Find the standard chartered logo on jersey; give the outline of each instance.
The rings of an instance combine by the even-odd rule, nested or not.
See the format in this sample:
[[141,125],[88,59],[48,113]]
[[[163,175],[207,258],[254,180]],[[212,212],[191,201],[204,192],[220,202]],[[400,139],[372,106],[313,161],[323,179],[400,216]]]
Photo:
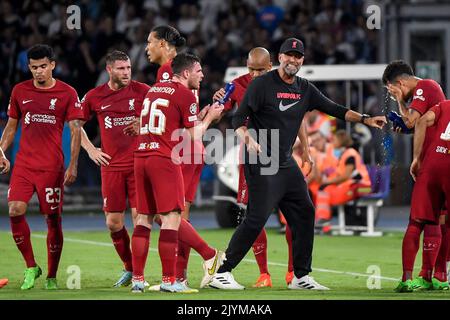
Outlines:
[[108,116],[107,117],[106,116],[104,121],[105,125],[105,128],[108,129],[112,128],[112,122],[110,117]]
[[[242,159],[240,159],[239,153],[231,154],[225,153],[240,144],[240,140],[236,135],[233,129],[226,129],[225,138],[221,130],[213,128],[207,130],[203,137],[203,141],[200,141],[192,143],[192,137],[187,130],[181,129],[173,131],[171,137],[171,141],[177,142],[171,153],[171,157],[175,164],[181,159],[181,163],[190,164],[200,164],[204,163],[210,165],[223,164],[224,160],[228,165],[232,164],[238,165],[239,163],[254,164],[260,165],[261,175],[273,175],[278,172],[280,164],[280,137],[278,129],[263,129],[259,130],[249,129],[248,132],[259,145],[261,151],[257,153],[244,153]],[[205,151],[203,153],[202,142],[206,144]]]
[[105,128],[106,129],[110,129],[114,126],[124,126],[128,125],[133,122],[135,118],[134,116],[116,117],[112,118],[108,116],[106,116],[104,120]]
[[52,115],[42,114],[32,114],[31,112],[27,112],[24,118],[24,124],[27,125],[31,124],[32,123],[41,123],[52,124],[56,124],[56,116]]

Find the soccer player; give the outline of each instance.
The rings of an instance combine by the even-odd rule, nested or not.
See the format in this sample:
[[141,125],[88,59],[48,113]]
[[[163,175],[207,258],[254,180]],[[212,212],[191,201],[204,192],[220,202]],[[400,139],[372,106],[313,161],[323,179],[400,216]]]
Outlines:
[[[151,225],[157,213],[162,221],[158,247],[162,266],[162,282],[160,286],[160,291],[171,292],[193,292],[176,280],[176,260],[179,236],[179,228],[181,221],[181,213],[185,208],[185,193],[179,155],[172,152],[178,141],[174,141],[172,134],[185,127],[193,139],[201,140],[202,135],[212,121],[219,118],[224,107],[217,104],[206,106],[200,115],[196,98],[190,90],[199,88],[203,75],[199,59],[195,56],[190,54],[179,54],[172,61],[173,76],[171,81],[155,84],[146,95],[140,117],[140,125],[138,141],[138,148],[135,154],[135,173],[137,197],[137,207],[138,215],[132,241],[133,267],[133,279],[132,292],[144,292],[144,268],[148,251]],[[214,251],[216,258],[209,271],[211,276],[215,273],[217,268],[222,262]]]
[[[261,231],[274,207],[279,206],[291,228],[293,241],[294,277],[288,289],[328,290],[310,277],[314,234],[314,207],[308,193],[305,180],[292,155],[292,147],[297,137],[302,138],[301,122],[306,112],[313,109],[317,109],[340,119],[353,122],[360,122],[380,129],[386,121],[384,116],[372,117],[355,112],[337,104],[328,99],[311,83],[305,79],[296,76],[304,60],[304,47],[302,42],[295,38],[289,38],[282,43],[278,57],[281,67],[253,80],[247,89],[243,100],[233,118],[233,125],[237,134],[246,146],[245,159],[256,160],[256,164],[245,162],[245,173],[249,194],[247,216],[234,233],[226,251],[226,259],[208,286],[220,289],[244,289],[244,287],[235,281],[231,271],[244,257]],[[272,144],[272,134],[278,135],[279,139]],[[272,157],[269,169],[265,159]],[[311,162],[307,153],[304,160]],[[245,124],[248,117],[248,130]]]
[[[235,88],[228,101],[224,105],[224,112],[232,110],[234,106],[240,104],[247,88],[251,81],[257,77],[266,73],[272,69],[272,64],[269,51],[262,47],[256,47],[249,51],[247,62],[248,73],[237,78],[232,81],[235,86]],[[267,263],[267,235],[264,227],[256,239],[252,246],[254,255],[259,268],[260,274],[256,282],[252,287],[272,287],[272,282]],[[237,197],[237,203],[247,206],[248,201],[248,192],[244,172],[244,166],[241,162],[239,165],[239,183]],[[217,101],[223,98],[225,94],[225,90],[221,88],[213,95],[213,100]],[[243,143],[241,145],[240,155],[244,152]],[[290,238],[287,237],[289,243]]]
[[[194,140],[188,142],[187,147],[182,148],[182,156],[181,169],[183,177],[185,192],[185,208],[181,214],[182,219],[179,232],[180,239],[179,243],[177,261],[177,281],[187,287],[187,271],[190,248],[194,248],[202,257],[205,261],[203,265],[205,276],[200,286],[202,288],[211,275],[207,273],[214,263],[215,259],[214,254],[211,258],[212,250],[203,239],[202,239],[189,222],[189,212],[190,206],[194,199],[196,191],[198,186],[203,165],[204,146],[201,140]],[[177,49],[183,46],[186,41],[174,27],[163,25],[154,27],[149,34],[146,50],[147,55],[150,62],[160,65],[157,74],[156,83],[164,83],[170,81],[173,75],[172,65],[172,61],[177,54]],[[198,104],[198,88],[192,90],[196,98]],[[159,286],[152,286],[149,290],[159,290]],[[216,250],[216,254],[223,254]],[[156,222],[161,223],[157,217]]]
[[129,57],[123,52],[115,50],[106,56],[106,69],[109,75],[109,81],[89,91],[81,101],[85,118],[82,125],[94,114],[97,118],[100,126],[101,148],[96,148],[91,142],[83,129],[81,144],[95,163],[101,167],[103,208],[113,244],[124,265],[124,271],[113,287],[121,287],[131,285],[132,271],[132,260],[129,235],[125,225],[125,212],[127,205],[127,198],[131,209],[133,225],[137,215],[136,208],[136,194],[134,176],[134,167],[133,154],[137,146],[137,137],[125,135],[123,129],[135,120],[137,106],[141,106],[150,86],[131,79],[131,65]]
[[[414,220],[411,215],[410,220],[403,241],[402,251],[403,269],[403,276],[402,280],[403,284],[412,276],[413,264],[420,240],[420,235],[423,229],[423,252],[422,268],[418,277],[411,282],[414,289],[424,289],[431,288],[433,271],[434,267],[439,281],[446,281],[446,276],[439,275],[446,269],[447,251],[450,240],[449,221],[446,226],[445,218],[448,212],[442,210],[439,224],[418,222]],[[413,128],[420,117],[436,104],[446,99],[441,88],[438,83],[431,79],[421,79],[415,76],[411,67],[405,62],[401,60],[397,60],[390,63],[386,68],[383,75],[383,83],[387,88],[389,93],[398,103],[399,109],[405,123],[408,128]],[[428,128],[423,148],[424,151],[423,156],[427,153],[428,146],[434,134],[435,127]],[[411,205],[411,211],[416,211],[415,205],[419,205],[413,199]],[[399,285],[398,290],[409,290],[407,285]],[[407,108],[406,101],[411,101]],[[414,189],[419,187],[416,182]]]
[[[9,118],[0,142],[0,163],[3,168],[2,173],[9,172],[10,164],[3,153],[12,143],[20,121],[22,133],[8,192],[8,203],[12,234],[15,242],[25,261],[27,267],[21,289],[26,290],[33,288],[37,278],[42,274],[42,269],[36,264],[30,238],[30,229],[25,218],[28,204],[35,190],[39,199],[40,211],[44,216],[48,225],[47,242],[48,272],[44,287],[50,290],[57,289],[57,283],[56,276],[63,245],[63,235],[61,221],[64,185],[70,185],[75,181],[77,174],[77,165],[80,146],[80,128],[79,119],[83,119],[83,114],[76,91],[70,86],[60,80],[53,78],[52,73],[56,65],[54,52],[52,48],[46,45],[39,44],[30,48],[27,53],[28,63],[33,79],[19,83],[13,88],[8,109]],[[62,148],[62,134],[65,120],[69,123],[71,134],[71,157],[68,169],[64,172],[64,158]]]
[[[413,193],[413,199],[415,206],[411,213],[413,219],[424,221],[431,221],[437,224],[440,217],[440,209],[446,204],[450,204],[450,176],[447,171],[450,167],[450,101],[446,100],[429,109],[417,122],[415,127],[413,160],[410,169],[411,175],[416,182]],[[432,281],[432,288],[436,290],[449,290],[449,286],[448,282],[443,280],[446,275],[446,269],[437,269],[437,266]],[[435,129],[435,134],[428,139],[428,146],[425,150],[425,143],[432,127]],[[419,246],[416,246],[416,251],[411,253],[411,257],[415,257]]]

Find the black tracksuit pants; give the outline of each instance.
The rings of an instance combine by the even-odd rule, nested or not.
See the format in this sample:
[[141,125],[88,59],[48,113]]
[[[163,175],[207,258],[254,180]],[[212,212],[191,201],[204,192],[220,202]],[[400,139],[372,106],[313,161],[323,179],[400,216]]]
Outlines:
[[297,165],[281,169],[274,175],[261,175],[259,168],[255,165],[245,164],[245,175],[248,187],[249,196],[246,216],[244,220],[235,231],[226,250],[226,260],[217,272],[230,271],[238,265],[248,252],[267,221],[274,207],[279,207],[292,231],[293,245],[293,263],[295,275],[299,278],[311,272],[312,253],[314,236],[315,209],[308,192],[307,185],[303,175]]

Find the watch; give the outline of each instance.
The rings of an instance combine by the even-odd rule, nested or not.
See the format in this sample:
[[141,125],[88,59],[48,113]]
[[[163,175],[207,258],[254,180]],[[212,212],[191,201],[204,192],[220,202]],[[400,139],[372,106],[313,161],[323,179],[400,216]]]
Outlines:
[[360,122],[361,123],[365,124],[364,121],[366,119],[370,118],[371,116],[367,114],[362,114]]

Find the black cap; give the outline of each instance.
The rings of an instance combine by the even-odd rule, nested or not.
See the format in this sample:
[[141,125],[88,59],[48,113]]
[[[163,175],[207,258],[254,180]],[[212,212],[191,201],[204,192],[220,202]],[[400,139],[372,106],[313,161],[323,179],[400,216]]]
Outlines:
[[281,46],[280,49],[279,53],[296,52],[301,53],[299,54],[304,55],[304,46],[302,41],[296,38],[289,38],[285,40]]

